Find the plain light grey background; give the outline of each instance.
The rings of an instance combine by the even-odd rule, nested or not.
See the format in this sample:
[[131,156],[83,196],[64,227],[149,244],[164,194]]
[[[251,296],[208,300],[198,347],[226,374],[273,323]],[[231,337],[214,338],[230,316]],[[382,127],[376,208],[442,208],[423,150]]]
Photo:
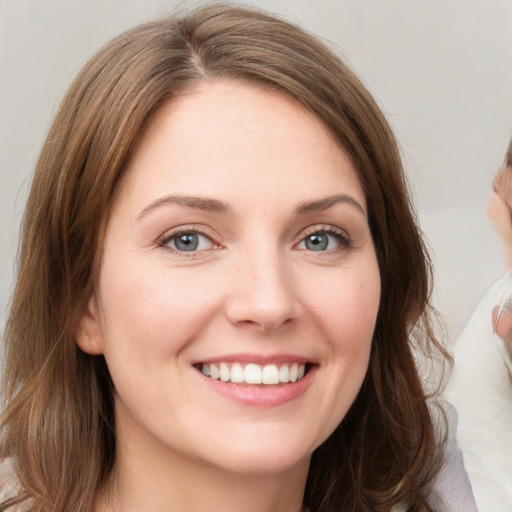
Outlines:
[[[504,269],[500,245],[485,214],[493,176],[501,162],[512,128],[512,0],[254,0],[238,2],[268,9],[302,25],[331,43],[357,72],[381,105],[397,134],[418,209],[419,220],[431,247],[436,269],[435,303],[446,319],[452,341],[457,336],[479,298]],[[35,160],[59,101],[79,67],[104,43],[123,30],[154,17],[200,4],[196,1],[142,0],[0,0],[0,329],[4,323],[14,276],[18,229]]]

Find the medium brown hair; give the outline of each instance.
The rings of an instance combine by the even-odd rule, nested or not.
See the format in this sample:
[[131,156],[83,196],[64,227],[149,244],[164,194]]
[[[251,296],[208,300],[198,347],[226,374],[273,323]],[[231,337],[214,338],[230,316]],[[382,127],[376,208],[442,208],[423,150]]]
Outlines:
[[369,93],[347,66],[317,39],[295,26],[253,9],[212,5],[180,18],[166,19],[138,27],[109,42],[80,72],[63,101],[38,160],[24,219],[18,277],[6,330],[1,455],[13,461],[22,487],[18,500],[27,499],[32,511],[63,511],[89,512],[115,461],[114,410],[109,373],[103,357],[87,355],[76,346],[77,325],[95,286],[106,221],[129,156],[148,120],[163,103],[184,90],[214,78],[246,81],[282,92],[314,112],[351,159],[367,196],[370,225],[379,263],[382,291],[368,374],[353,407],[329,439],[313,453],[304,501],[314,512],[388,511],[394,503],[407,503],[410,511],[431,510],[426,501],[430,484],[440,465],[439,447],[413,356],[414,341],[437,347],[428,322],[431,268],[411,207],[396,142],[387,121]]

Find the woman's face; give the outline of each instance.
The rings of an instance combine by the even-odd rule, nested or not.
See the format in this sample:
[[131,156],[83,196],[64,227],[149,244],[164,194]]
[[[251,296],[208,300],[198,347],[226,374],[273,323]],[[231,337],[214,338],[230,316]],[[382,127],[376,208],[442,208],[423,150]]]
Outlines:
[[353,402],[366,374],[380,294],[379,268],[368,224],[366,198],[351,162],[314,116],[286,96],[254,86],[226,81],[208,83],[165,104],[149,124],[133,154],[108,221],[98,287],[83,318],[79,344],[86,352],[104,355],[114,383],[118,450],[151,461],[182,460],[242,473],[280,471],[309,461],[310,454],[333,432]]

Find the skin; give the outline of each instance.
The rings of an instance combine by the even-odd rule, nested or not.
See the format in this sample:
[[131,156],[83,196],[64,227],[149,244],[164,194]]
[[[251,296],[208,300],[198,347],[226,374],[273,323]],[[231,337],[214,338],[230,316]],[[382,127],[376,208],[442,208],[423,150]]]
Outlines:
[[[316,118],[291,99],[256,86],[227,81],[208,82],[166,103],[147,126],[133,155],[109,219],[97,289],[82,320],[78,345],[89,354],[104,354],[115,386],[117,456],[114,475],[96,510],[204,511],[299,512],[311,454],[336,428],[355,399],[367,371],[373,332],[380,299],[380,275],[367,217],[366,199],[353,165]],[[241,403],[212,390],[211,380],[196,368],[197,362],[230,358],[271,360],[302,359],[310,364],[304,391],[279,405]],[[199,244],[196,251],[180,251],[179,236],[189,233]],[[319,239],[327,244],[316,251]]]
[[495,333],[499,336],[507,343],[508,347],[512,350],[512,314],[509,312],[499,311],[499,306],[494,306],[492,313],[492,322],[493,328]]
[[488,204],[487,213],[492,223],[496,233],[502,241],[504,248],[507,271],[512,270],[512,223],[511,210],[507,201],[507,192],[510,187],[509,183],[510,179],[509,175],[511,171],[503,167],[499,172],[504,176],[495,187],[491,194]]
[[[507,271],[512,271],[512,223],[511,210],[507,202],[507,190],[509,189],[510,171],[504,167],[499,172],[505,177],[500,181],[500,185],[492,193],[489,202],[487,212],[489,217],[492,222],[496,232],[502,241],[504,248]],[[499,336],[507,343],[508,347],[512,350],[512,314],[508,311],[500,311],[497,305],[492,312],[492,326],[495,333]]]

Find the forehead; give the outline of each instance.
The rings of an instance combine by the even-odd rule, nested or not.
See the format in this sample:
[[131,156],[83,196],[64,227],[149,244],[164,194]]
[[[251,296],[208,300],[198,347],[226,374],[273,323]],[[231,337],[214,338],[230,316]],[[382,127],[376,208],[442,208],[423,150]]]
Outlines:
[[215,81],[205,83],[170,100],[159,109],[147,125],[138,142],[126,171],[125,181],[141,195],[158,183],[176,193],[189,193],[192,187],[195,194],[210,196],[218,189],[235,198],[241,198],[257,188],[259,194],[275,195],[277,186],[281,194],[294,194],[324,195],[334,187],[349,187],[361,202],[365,201],[356,171],[350,160],[318,118],[297,102],[282,93],[245,83],[232,81]]

